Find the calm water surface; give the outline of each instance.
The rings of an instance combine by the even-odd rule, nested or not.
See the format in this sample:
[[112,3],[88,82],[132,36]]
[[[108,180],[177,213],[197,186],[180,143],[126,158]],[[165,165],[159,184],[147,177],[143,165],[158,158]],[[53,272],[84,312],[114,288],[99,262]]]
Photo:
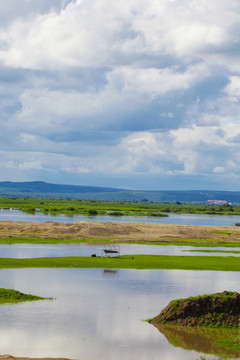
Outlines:
[[119,216],[121,217],[113,216],[84,216],[78,215],[74,216],[56,215],[45,215],[41,213],[29,214],[24,213],[16,210],[0,210],[0,221],[10,220],[14,221],[18,221],[41,222],[48,221],[65,222],[72,223],[78,221],[86,220],[91,221],[113,221],[136,222],[168,224],[205,225],[226,225],[224,226],[232,225],[240,221],[240,216],[211,215],[185,214],[169,214],[169,217],[158,218],[154,217],[133,217]]
[[169,270],[120,270],[104,271],[104,269],[22,269],[14,270],[0,270],[0,287],[13,288],[27,293],[31,293],[43,296],[53,296],[57,300],[24,303],[11,306],[0,306],[1,325],[0,330],[0,354],[10,354],[18,356],[51,357],[59,356],[85,360],[144,360],[148,359],[157,360],[164,360],[177,359],[181,360],[200,359],[200,354],[193,351],[187,351],[170,345],[162,334],[153,326],[141,320],[157,315],[160,311],[171,299],[227,290],[240,291],[239,278],[239,273],[235,272],[193,271]]
[[[95,253],[98,256],[105,256],[103,249],[118,250],[120,255],[128,254],[130,255],[139,254],[162,255],[171,255],[194,256],[200,255],[209,256],[240,256],[240,254],[228,253],[220,253],[216,252],[210,253],[201,252],[201,250],[216,250],[216,248],[205,247],[175,246],[170,245],[164,246],[149,245],[127,244],[116,245],[102,244],[13,244],[9,245],[5,244],[0,244],[0,257],[15,258],[53,257],[76,256],[90,256]],[[237,248],[222,248],[218,247],[217,250],[235,251],[240,249]],[[188,252],[188,250],[194,250],[194,252]]]

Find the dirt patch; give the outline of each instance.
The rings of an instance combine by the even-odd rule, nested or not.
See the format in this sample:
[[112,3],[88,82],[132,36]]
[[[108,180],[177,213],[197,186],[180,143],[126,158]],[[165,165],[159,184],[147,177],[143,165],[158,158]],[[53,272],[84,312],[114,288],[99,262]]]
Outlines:
[[86,221],[80,221],[72,224],[66,223],[60,223],[48,221],[43,223],[22,222],[8,221],[0,221],[0,237],[4,238],[9,237],[30,237],[56,239],[68,239],[72,237],[82,240],[97,238],[107,238],[121,242],[128,241],[145,241],[152,242],[163,241],[170,244],[173,240],[177,242],[191,238],[191,242],[215,244],[221,244],[221,242],[240,242],[240,227],[228,226],[209,226],[187,225],[158,224],[142,223],[110,222]]
[[240,294],[236,292],[232,292],[224,291],[225,292],[191,298],[174,300],[169,303],[165,309],[157,316],[149,322],[157,325],[162,324],[176,325],[183,326],[198,326],[221,327],[234,327],[239,328],[240,322]]

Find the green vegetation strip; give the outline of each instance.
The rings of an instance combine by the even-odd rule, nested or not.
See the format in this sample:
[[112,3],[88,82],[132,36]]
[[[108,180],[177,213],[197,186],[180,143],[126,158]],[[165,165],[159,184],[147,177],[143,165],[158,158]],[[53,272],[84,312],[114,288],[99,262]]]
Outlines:
[[[205,356],[201,356],[200,359],[201,360],[212,360],[212,356],[211,358],[209,358]],[[222,358],[224,357],[220,357],[213,359],[216,360],[227,360],[227,358],[226,357]]]
[[72,268],[70,267],[79,268],[112,268],[119,269],[117,268],[136,269],[171,269],[194,270],[205,270],[228,271],[240,271],[240,263],[238,257],[219,257],[215,256],[211,257],[201,256],[177,256],[155,255],[126,255],[115,258],[105,257],[59,257],[37,258],[26,259],[4,258],[0,258],[0,268]]
[[207,233],[215,234],[226,235],[238,235],[238,233],[231,233],[226,231],[212,230],[214,231],[205,230],[201,230],[202,232]]
[[17,244],[21,243],[44,244],[65,244],[96,243],[103,244],[112,243],[116,243],[121,245],[121,243],[126,244],[152,245],[159,246],[181,246],[204,247],[209,247],[213,248],[222,247],[231,247],[240,248],[240,241],[218,241],[218,244],[213,240],[204,239],[206,240],[187,239],[181,240],[183,239],[162,239],[158,241],[154,241],[150,242],[145,241],[125,240],[119,241],[118,239],[108,238],[94,238],[80,239],[76,237],[72,237],[68,235],[61,235],[70,238],[65,239],[37,238],[39,237],[6,237],[0,238],[0,244]]
[[164,217],[168,216],[169,213],[202,214],[233,215],[240,215],[240,206],[227,204],[219,205],[188,204],[174,203],[169,204],[137,200],[135,202],[127,201],[100,201],[92,200],[68,199],[47,198],[9,197],[0,197],[0,208],[4,210],[13,209],[32,214],[39,212],[52,215],[63,214],[67,216],[80,215],[94,216],[103,215],[109,215],[118,217],[125,216],[139,216]]
[[37,295],[25,294],[23,293],[12,289],[8,289],[0,288],[0,304],[12,303],[10,304],[17,303],[27,301],[45,300],[46,299],[51,300],[54,298],[47,298],[36,296]]
[[215,249],[217,250],[182,250],[182,252],[198,252],[213,253],[227,253],[236,254],[240,254],[240,251],[230,250],[219,250]]
[[81,240],[73,238],[67,239],[61,240],[63,239],[57,240],[59,239],[38,238],[26,237],[7,237],[5,238],[0,238],[0,244],[21,244],[19,243],[25,244],[29,243],[34,244],[58,244],[63,243],[67,244],[86,242]]

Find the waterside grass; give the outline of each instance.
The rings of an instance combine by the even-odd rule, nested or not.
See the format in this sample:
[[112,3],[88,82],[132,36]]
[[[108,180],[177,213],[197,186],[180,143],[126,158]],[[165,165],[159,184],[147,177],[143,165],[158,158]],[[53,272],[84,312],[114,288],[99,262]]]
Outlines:
[[199,256],[179,256],[157,255],[125,255],[117,257],[52,257],[23,259],[9,258],[0,258],[0,268],[104,268],[108,269],[111,268],[118,269],[122,268],[129,269],[168,269],[191,270],[234,271],[240,271],[240,265],[239,258],[231,256],[227,257],[219,257],[215,256],[211,257]]
[[152,241],[139,240],[131,239],[124,239],[120,240],[115,238],[91,238],[89,237],[84,239],[70,235],[66,234],[67,235],[61,234],[62,239],[44,238],[45,237],[12,236],[0,237],[0,244],[24,244],[28,243],[35,244],[75,244],[88,243],[105,244],[109,243],[116,244],[130,244],[164,246],[181,246],[204,247],[215,247],[213,248],[222,247],[229,247],[240,248],[240,241],[226,241],[223,239],[218,240],[218,241],[210,239],[199,240],[197,239],[163,239]]
[[44,300],[49,299],[47,300],[51,300],[54,298],[46,298],[34,295],[29,294],[25,294],[19,291],[12,289],[8,289],[0,288],[0,305],[5,304],[12,304],[21,302],[30,301]]
[[180,250],[183,252],[196,252],[211,253],[227,253],[236,254],[240,254],[240,251],[230,250],[216,250],[218,249],[213,250],[209,250],[203,249],[205,250]]

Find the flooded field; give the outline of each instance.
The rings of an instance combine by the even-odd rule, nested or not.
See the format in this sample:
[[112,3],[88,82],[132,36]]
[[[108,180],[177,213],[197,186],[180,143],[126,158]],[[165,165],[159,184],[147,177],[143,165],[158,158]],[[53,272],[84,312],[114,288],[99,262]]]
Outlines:
[[12,306],[0,306],[1,323],[0,332],[0,354],[8,353],[15,356],[48,357],[65,357],[92,360],[100,359],[109,360],[144,360],[150,358],[154,360],[185,359],[200,359],[200,354],[194,351],[188,351],[170,344],[159,330],[143,320],[157,315],[167,304],[171,299],[227,290],[239,291],[239,273],[235,272],[156,270],[53,269],[13,269],[0,271],[0,287],[13,288],[24,292],[44,296],[53,296],[55,301],[40,301],[33,303],[23,303]]

